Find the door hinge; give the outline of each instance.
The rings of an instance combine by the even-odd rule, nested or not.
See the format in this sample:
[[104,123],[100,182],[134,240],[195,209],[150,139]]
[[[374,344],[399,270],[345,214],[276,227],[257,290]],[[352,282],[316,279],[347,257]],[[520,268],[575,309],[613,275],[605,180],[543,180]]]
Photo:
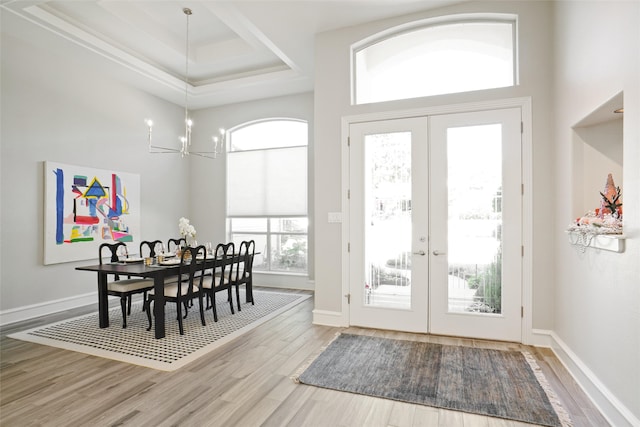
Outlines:
[[347,245],[347,251],[350,252],[350,241]]
[[524,124],[522,120],[521,122],[521,134],[525,133],[524,132]]
[[348,137],[347,140],[347,146],[350,147],[350,137]]
[[347,299],[347,304],[351,304],[350,303],[351,294],[349,293],[344,295]]
[[525,317],[524,316],[524,308],[525,307],[521,306],[521,318]]
[[350,200],[350,189],[348,189],[347,192],[347,199]]
[[524,247],[522,244],[521,249],[521,256],[524,257]]
[[521,184],[521,195],[524,195],[524,184]]

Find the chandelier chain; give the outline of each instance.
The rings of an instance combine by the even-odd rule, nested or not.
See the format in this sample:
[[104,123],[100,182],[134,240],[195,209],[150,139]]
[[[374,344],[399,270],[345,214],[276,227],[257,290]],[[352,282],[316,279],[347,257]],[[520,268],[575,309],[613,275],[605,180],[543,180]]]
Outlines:
[[189,73],[189,53],[190,55],[189,48],[189,18],[192,13],[190,9],[184,7],[183,11],[186,16],[186,44],[185,53],[186,51],[185,60],[185,123],[188,119],[188,95]]

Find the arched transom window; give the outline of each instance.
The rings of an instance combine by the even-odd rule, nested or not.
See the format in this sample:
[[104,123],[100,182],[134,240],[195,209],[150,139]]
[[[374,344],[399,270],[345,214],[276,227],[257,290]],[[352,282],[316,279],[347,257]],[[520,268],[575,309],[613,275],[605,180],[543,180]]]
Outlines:
[[469,19],[440,22],[422,22],[417,26],[389,31],[352,46],[353,60],[353,99],[355,104],[362,104],[512,86],[517,84],[516,21],[514,16],[499,18]]

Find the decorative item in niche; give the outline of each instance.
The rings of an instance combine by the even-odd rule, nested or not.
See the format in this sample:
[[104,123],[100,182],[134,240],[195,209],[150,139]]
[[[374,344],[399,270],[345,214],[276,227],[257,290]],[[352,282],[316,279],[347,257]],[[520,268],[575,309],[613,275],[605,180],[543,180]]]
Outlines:
[[140,175],[51,162],[44,162],[45,194],[44,219],[45,223],[44,264],[50,264],[92,259],[97,257],[99,245],[106,242],[134,242],[139,239],[140,227]]
[[619,186],[615,187],[612,176],[613,175],[609,173],[605,187],[605,193],[601,192],[600,194],[602,198],[601,207],[597,215],[603,220],[606,213],[611,214],[612,217],[617,218],[622,218],[622,203],[618,203],[621,196],[621,191]]
[[576,219],[574,223],[570,224],[567,230],[569,233],[571,243],[582,247],[583,251],[586,247],[590,245],[594,237],[598,235],[622,235],[622,203],[620,199],[622,194],[620,187],[616,187],[613,180],[612,174],[608,174],[607,180],[605,186],[604,191],[600,192],[601,200],[600,207],[588,212],[583,216]]

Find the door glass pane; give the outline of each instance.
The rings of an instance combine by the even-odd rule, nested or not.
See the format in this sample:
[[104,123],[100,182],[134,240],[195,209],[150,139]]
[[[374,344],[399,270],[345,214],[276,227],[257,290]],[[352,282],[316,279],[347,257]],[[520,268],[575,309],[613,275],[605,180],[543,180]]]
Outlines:
[[450,128],[447,133],[448,239],[448,312],[466,312],[496,314],[501,313],[502,301],[502,234],[502,129],[500,124]]
[[369,135],[365,136],[365,192],[364,196],[365,210],[364,222],[365,240],[365,275],[364,304],[379,307],[410,309],[411,303],[411,131]]

